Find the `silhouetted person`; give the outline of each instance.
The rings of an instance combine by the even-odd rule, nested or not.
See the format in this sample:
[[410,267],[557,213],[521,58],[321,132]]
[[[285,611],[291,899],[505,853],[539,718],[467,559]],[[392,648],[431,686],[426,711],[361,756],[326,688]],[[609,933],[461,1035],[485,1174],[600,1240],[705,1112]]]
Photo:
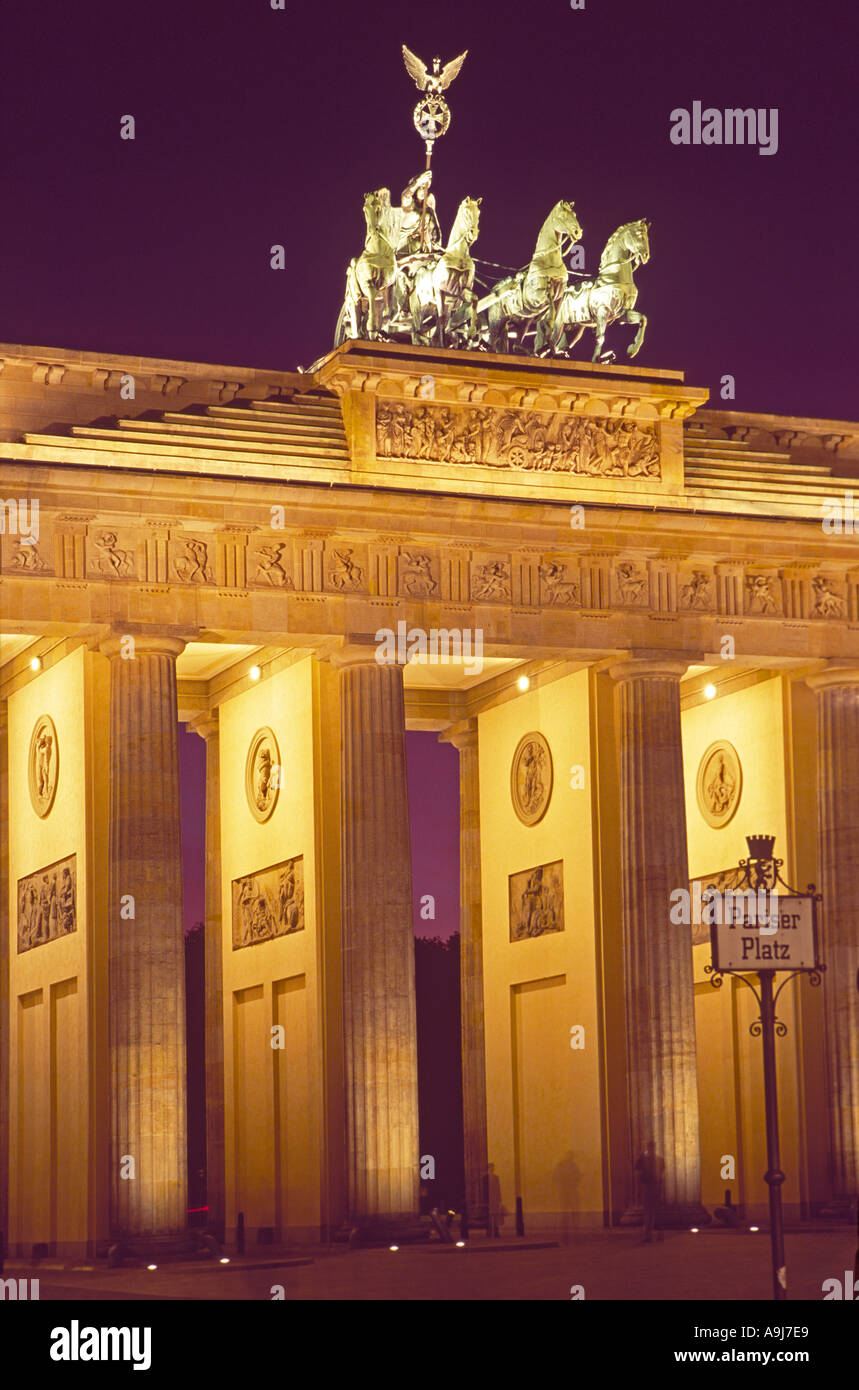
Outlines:
[[[644,1214],[644,1243],[650,1243],[653,1238],[664,1171],[664,1161],[656,1152],[653,1138],[647,1140],[642,1151],[635,1164],[635,1171],[638,1175],[642,1191]],[[658,1239],[663,1239],[660,1232]]]

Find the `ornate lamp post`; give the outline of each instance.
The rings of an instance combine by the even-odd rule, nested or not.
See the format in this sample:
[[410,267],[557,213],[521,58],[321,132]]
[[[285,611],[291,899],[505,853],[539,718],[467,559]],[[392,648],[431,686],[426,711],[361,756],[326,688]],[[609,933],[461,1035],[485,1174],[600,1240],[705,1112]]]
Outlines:
[[[768,1168],[765,1177],[769,1190],[770,1226],[774,1300],[786,1300],[787,1290],[781,1186],[786,1179],[780,1164],[775,1037],[785,1037],[788,1028],[776,1015],[777,1000],[788,981],[800,974],[807,974],[812,985],[819,986],[825,966],[818,960],[817,909],[822,897],[811,883],[806,894],[798,894],[781,877],[782,860],[773,857],[775,836],[746,836],[750,858],[740,861],[741,886],[721,893],[711,887],[703,893],[704,919],[711,927],[712,964],[705,967],[714,987],[721,987],[725,973],[735,974],[754,992],[761,1013],[750,1025],[751,1035],[762,1039]],[[758,973],[758,989],[742,972],[751,966]],[[773,975],[778,971],[790,971],[774,992]]]

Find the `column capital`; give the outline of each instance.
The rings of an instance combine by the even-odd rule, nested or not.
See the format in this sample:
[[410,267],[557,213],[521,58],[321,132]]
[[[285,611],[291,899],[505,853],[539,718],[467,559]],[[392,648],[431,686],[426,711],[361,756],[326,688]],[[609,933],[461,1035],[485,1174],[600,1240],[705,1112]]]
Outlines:
[[212,710],[202,713],[188,722],[188,727],[208,744],[209,739],[218,734],[219,726],[219,707],[215,706]]
[[853,686],[859,684],[859,664],[853,665],[831,662],[819,671],[804,678],[809,687],[816,692],[829,688],[839,686]]
[[478,721],[474,717],[457,722],[438,734],[438,742],[449,742],[460,751],[478,749]]
[[125,642],[130,638],[134,641],[134,656],[154,654],[179,656],[184,650],[187,644],[187,639],[164,634],[140,633],[130,631],[119,634],[115,633],[99,642],[99,649],[108,659],[123,655]]
[[363,634],[359,637],[355,636],[341,647],[331,651],[327,658],[335,669],[343,670],[359,667],[388,668],[399,663],[377,659],[377,653],[380,649],[375,637]]
[[609,675],[617,682],[629,681],[639,679],[662,679],[679,681],[688,670],[691,663],[689,659],[679,658],[651,653],[647,653],[620,661],[608,668]]

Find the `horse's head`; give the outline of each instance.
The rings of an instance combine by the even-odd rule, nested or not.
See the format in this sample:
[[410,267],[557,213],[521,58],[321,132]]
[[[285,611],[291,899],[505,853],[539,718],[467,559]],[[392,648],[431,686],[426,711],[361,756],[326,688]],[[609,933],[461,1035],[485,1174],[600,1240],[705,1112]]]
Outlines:
[[649,260],[649,245],[648,228],[650,224],[647,220],[643,219],[627,225],[625,243],[633,258],[640,264],[646,264]]
[[606,271],[611,267],[632,263],[633,271],[638,264],[648,263],[649,257],[648,221],[642,220],[621,225],[609,239],[603,251],[600,262],[600,271]]
[[384,228],[391,210],[390,197],[390,191],[386,188],[381,188],[365,194],[363,206],[365,218],[369,229]]
[[451,233],[451,241],[455,240],[461,235],[470,247],[478,236],[481,198],[466,197],[460,203]]
[[579,241],[582,236],[582,230],[574,209],[574,205],[572,201],[561,200],[556,204],[552,214],[555,229],[560,233],[568,236],[574,241]]

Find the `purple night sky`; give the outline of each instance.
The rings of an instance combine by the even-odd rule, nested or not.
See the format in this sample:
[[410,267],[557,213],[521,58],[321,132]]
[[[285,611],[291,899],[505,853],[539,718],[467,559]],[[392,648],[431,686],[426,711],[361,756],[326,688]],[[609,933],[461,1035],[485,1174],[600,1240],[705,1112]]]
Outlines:
[[[271,7],[270,0],[153,0],[135,7],[108,0],[42,0],[4,7],[0,115],[4,200],[0,231],[0,339],[7,342],[281,369],[306,366],[331,346],[348,261],[363,246],[362,194],[385,184],[395,196],[423,165],[424,151],[410,120],[417,94],[401,63],[402,41],[427,61],[470,53],[448,95],[454,119],[434,155],[434,190],[445,235],[462,196],[483,196],[477,257],[515,267],[528,261],[541,223],[558,198],[573,198],[584,232],[585,270],[594,271],[605,239],[624,221],[651,218],[651,262],[637,272],[638,306],[650,320],[637,365],[684,369],[688,383],[709,388],[714,407],[844,419],[855,412],[854,320],[842,310],[851,281],[855,240],[854,163],[846,144],[854,129],[855,60],[843,2],[792,3],[590,0],[574,11],[567,0],[539,0],[514,8],[438,1],[424,8],[390,3]],[[415,892],[437,896],[437,920],[418,924],[422,933],[446,935],[457,926],[456,753],[429,735],[409,738]],[[675,146],[669,139],[671,111],[698,102],[711,107],[778,108],[778,150],[769,157],[748,146]],[[186,923],[202,916],[203,742],[182,739],[187,873]],[[620,358],[632,332],[620,326],[605,341]],[[718,384],[725,373],[736,378],[736,399],[722,403]],[[270,247],[285,245],[286,270],[270,269]],[[128,113],[137,121],[134,141],[120,139],[120,121]],[[574,352],[590,357],[588,333]]]
[[[594,0],[574,11],[567,0],[535,0],[519,8],[436,0],[431,6],[294,4],[275,12],[267,0],[150,0],[136,7],[111,0],[44,0],[4,7],[0,93],[4,201],[0,233],[0,340],[283,369],[307,365],[331,346],[348,261],[363,245],[362,194],[383,184],[396,196],[425,159],[410,117],[417,94],[401,63],[402,41],[426,60],[470,53],[451,90],[452,127],[436,147],[434,189],[445,234],[463,195],[483,196],[477,257],[515,266],[528,261],[540,224],[559,197],[573,198],[584,230],[585,268],[593,271],[605,240],[623,221],[651,218],[651,262],[638,272],[639,308],[651,319],[638,364],[686,370],[687,381],[717,393],[724,372],[736,376],[736,408],[844,419],[850,412],[856,371],[852,317],[835,315],[846,303],[855,235],[854,178],[847,143],[855,128],[855,56],[845,30],[849,7],[826,0],[780,3]],[[779,109],[778,151],[770,157],[746,146],[674,146],[669,139],[671,110],[705,106]],[[271,245],[286,246],[286,270],[270,269]],[[623,351],[631,330],[609,330],[607,346]],[[136,140],[120,140],[120,119],[135,116]]]

